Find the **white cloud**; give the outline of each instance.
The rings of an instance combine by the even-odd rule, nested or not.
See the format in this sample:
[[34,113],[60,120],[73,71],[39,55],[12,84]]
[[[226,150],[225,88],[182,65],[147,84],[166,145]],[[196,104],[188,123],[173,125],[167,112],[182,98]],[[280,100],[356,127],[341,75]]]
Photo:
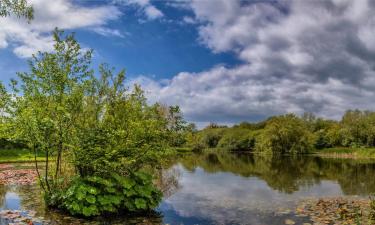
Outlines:
[[373,39],[375,15],[371,12],[375,11],[375,4],[372,0],[344,1],[284,1],[280,3],[241,1],[228,1],[224,0],[208,1],[192,0],[189,7],[195,15],[194,20],[199,22],[198,29],[200,42],[215,52],[233,52],[243,63],[233,68],[220,66],[198,73],[179,73],[165,84],[142,77],[137,80],[143,85],[152,101],[159,101],[171,104],[179,104],[189,120],[201,122],[213,121],[220,122],[237,122],[241,120],[257,120],[275,114],[290,112],[301,113],[308,111],[331,118],[340,118],[344,110],[351,108],[375,109],[373,101],[375,94],[375,47]]
[[52,39],[50,33],[55,27],[62,29],[70,29],[85,28],[90,29],[103,35],[110,35],[121,36],[120,32],[116,30],[112,30],[104,27],[108,21],[117,19],[121,14],[119,10],[113,6],[104,6],[86,7],[77,5],[68,0],[56,0],[52,1],[46,0],[29,0],[34,9],[35,17],[29,25],[25,20],[12,17],[0,18],[0,48],[6,48],[10,43],[15,46],[14,51],[15,54],[20,57],[29,57],[38,50],[43,51],[48,51],[52,49]]
[[126,3],[124,4],[134,5],[140,8],[146,17],[150,20],[158,19],[164,16],[164,14],[152,4],[151,4],[150,0],[118,0],[114,2]]
[[163,13],[155,7],[151,5],[149,5],[144,8],[145,13],[149,19],[156,19],[162,17],[163,17]]
[[114,29],[111,29],[103,27],[97,27],[93,28],[93,30],[94,31],[99,34],[103,36],[111,36],[124,38],[125,37],[123,33],[118,30]]

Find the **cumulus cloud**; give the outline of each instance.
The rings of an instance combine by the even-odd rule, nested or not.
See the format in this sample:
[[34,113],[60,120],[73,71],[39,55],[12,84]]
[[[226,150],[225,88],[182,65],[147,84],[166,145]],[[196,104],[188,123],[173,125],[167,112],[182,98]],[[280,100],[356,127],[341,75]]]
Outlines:
[[228,1],[224,0],[210,1],[192,0],[189,4],[189,8],[193,12],[199,34],[198,40],[205,46],[216,53],[225,52],[232,52],[244,63],[231,68],[220,66],[198,73],[180,73],[168,81],[161,82],[143,77],[137,79],[143,85],[152,100],[173,104],[179,104],[188,119],[197,122],[237,122],[243,120],[259,120],[271,115],[288,112],[301,113],[307,111],[331,118],[339,118],[345,110],[350,108],[375,109],[373,101],[375,94],[375,39],[373,35],[375,31],[375,4],[372,0],[290,1],[271,2],[249,1]]
[[117,19],[122,13],[115,7],[110,5],[104,6],[86,7],[77,5],[69,0],[56,0],[52,1],[46,0],[30,0],[30,4],[34,7],[35,19],[29,24],[25,20],[12,17],[0,18],[0,48],[8,47],[10,43],[14,48],[14,53],[20,57],[29,57],[38,50],[44,51],[48,51],[52,49],[52,39],[50,33],[55,27],[59,27],[61,29],[69,29],[86,28],[103,35],[110,35],[121,36],[120,32],[116,30],[112,30],[104,27],[108,21]]

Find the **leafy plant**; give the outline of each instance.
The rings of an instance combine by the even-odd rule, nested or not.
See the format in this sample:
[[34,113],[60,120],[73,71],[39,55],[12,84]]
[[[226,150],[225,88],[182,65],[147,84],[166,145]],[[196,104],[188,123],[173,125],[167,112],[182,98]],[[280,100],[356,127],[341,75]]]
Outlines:
[[104,178],[97,176],[92,176],[84,178],[78,177],[68,189],[54,194],[48,201],[50,204],[69,211],[72,215],[76,215],[88,217],[124,211],[132,212],[147,211],[151,210],[159,204],[162,195],[160,191],[155,188],[152,182],[152,177],[146,173],[140,172],[136,172],[130,176],[124,177],[114,172],[109,178]]

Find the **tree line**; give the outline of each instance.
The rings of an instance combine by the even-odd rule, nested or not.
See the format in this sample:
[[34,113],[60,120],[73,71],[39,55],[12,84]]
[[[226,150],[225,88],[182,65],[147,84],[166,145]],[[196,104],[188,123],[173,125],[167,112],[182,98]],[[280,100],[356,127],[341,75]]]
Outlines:
[[243,122],[232,127],[222,126],[213,123],[201,130],[192,132],[186,135],[186,146],[196,150],[208,148],[221,148],[229,150],[251,151],[258,152],[284,154],[307,153],[313,150],[326,148],[341,147],[366,148],[375,147],[375,112],[370,111],[352,110],[347,110],[339,121],[320,118],[315,116],[311,113],[306,113],[301,116],[293,114],[289,114],[271,117],[263,121],[255,123]]

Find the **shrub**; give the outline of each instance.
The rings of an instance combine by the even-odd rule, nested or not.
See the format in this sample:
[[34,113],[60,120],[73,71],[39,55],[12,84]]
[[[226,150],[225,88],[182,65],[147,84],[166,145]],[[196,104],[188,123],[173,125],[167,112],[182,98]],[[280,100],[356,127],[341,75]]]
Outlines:
[[207,128],[200,132],[202,144],[206,147],[209,148],[213,148],[217,147],[218,144],[223,135],[223,132],[225,128]]
[[124,177],[113,172],[112,176],[106,179],[98,176],[94,176],[83,178],[77,178],[67,190],[61,191],[48,196],[47,202],[51,205],[69,211],[72,215],[76,215],[88,217],[125,211],[131,212],[146,211],[151,210],[157,206],[161,200],[162,193],[154,187],[151,176],[142,172],[137,172],[128,177]]
[[193,151],[199,151],[205,148],[205,146],[203,142],[201,137],[198,132],[191,132],[186,135],[186,147],[190,148]]
[[227,150],[234,151],[238,150],[239,151],[246,151],[254,149],[255,141],[254,133],[247,129],[231,128],[226,131],[223,136],[220,140],[218,144],[218,147],[223,148]]
[[325,130],[320,130],[316,132],[315,135],[316,136],[314,146],[316,149],[320,149],[332,147],[332,145],[330,143],[329,138],[328,138]]

